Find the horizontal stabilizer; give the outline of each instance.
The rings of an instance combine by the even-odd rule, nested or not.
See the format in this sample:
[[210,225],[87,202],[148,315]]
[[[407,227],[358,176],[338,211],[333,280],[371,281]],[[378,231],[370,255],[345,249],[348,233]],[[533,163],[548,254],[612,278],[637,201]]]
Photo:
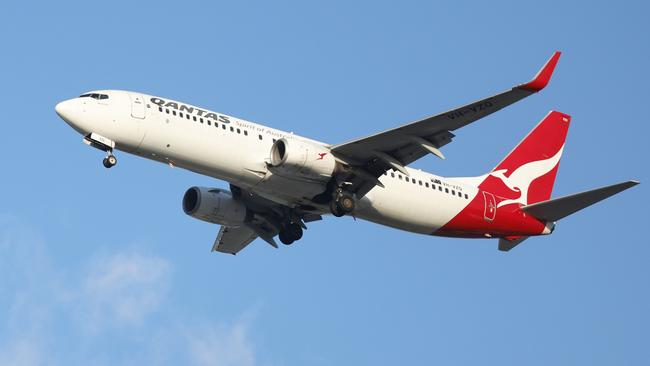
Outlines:
[[539,219],[551,222],[559,220],[578,211],[625,190],[640,183],[637,181],[628,181],[563,197],[536,203],[522,207],[523,211]]

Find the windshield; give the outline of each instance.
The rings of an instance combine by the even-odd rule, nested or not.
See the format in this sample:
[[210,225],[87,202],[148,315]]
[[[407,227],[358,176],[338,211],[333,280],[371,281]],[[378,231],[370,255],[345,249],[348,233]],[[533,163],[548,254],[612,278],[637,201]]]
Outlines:
[[87,93],[89,94],[83,94],[79,96],[79,98],[83,98],[88,97],[99,100],[104,100],[109,98],[109,96],[105,94],[91,93]]

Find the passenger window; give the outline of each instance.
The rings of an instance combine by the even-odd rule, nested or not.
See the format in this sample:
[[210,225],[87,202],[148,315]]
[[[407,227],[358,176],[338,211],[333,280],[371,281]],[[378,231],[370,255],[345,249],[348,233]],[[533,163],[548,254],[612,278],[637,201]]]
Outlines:
[[468,199],[468,195],[466,194],[464,195],[465,199]]
[[197,121],[197,117],[195,116],[193,116],[193,121],[197,122],[195,121]]
[[209,120],[207,120],[207,123],[210,127],[211,125],[211,121]]
[[188,115],[187,113],[186,117],[189,121],[191,117],[189,114]]
[[237,129],[237,133],[240,134],[241,132],[241,131],[238,127]]
[[234,132],[234,129],[231,125],[230,130],[232,132]]
[[438,186],[438,190],[441,191],[442,191],[442,186]]
[[425,187],[428,188],[429,188],[429,183],[425,182]]
[[394,178],[395,176],[394,172],[391,172],[391,177]]
[[258,135],[258,139],[261,140],[263,139],[262,135]]
[[445,188],[445,193],[449,193],[449,189],[447,188]]
[[204,123],[204,121],[202,117],[200,119],[200,123]]
[[418,181],[418,182],[421,187],[423,184],[421,180]]
[[162,112],[163,111],[162,107],[159,107],[159,112]]
[[169,114],[169,109],[165,109],[165,113],[168,114]]
[[182,112],[179,112],[179,115],[182,119],[184,116]]
[[402,180],[402,176],[398,174],[398,178],[401,180]]
[[247,130],[244,130],[244,135],[247,136],[248,136],[248,134]]
[[408,182],[409,182],[409,178],[407,177],[405,177],[405,181]]
[[224,124],[222,124],[222,127],[225,131],[226,129],[226,125]]
[[176,111],[172,111],[172,113],[175,117],[177,115]]

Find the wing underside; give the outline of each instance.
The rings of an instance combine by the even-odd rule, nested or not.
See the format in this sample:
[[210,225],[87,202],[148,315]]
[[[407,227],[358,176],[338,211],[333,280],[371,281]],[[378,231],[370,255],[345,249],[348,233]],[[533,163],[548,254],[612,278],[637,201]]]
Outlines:
[[244,226],[234,227],[222,226],[211,250],[224,253],[236,254],[257,238],[257,234],[252,230]]
[[245,222],[238,226],[222,226],[212,247],[212,251],[232,254],[236,254],[242,250],[255,239],[260,238],[274,248],[279,248],[274,238],[288,224],[297,224],[306,229],[306,223],[323,219],[319,214],[303,210],[299,207],[290,207],[279,204],[262,197],[253,192],[234,185],[230,186],[233,196],[247,207],[248,213]]

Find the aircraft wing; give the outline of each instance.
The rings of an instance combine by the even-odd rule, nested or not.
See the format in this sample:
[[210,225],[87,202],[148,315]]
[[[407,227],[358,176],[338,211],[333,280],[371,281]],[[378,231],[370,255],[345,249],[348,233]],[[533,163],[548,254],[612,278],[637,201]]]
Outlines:
[[257,234],[252,230],[245,226],[235,227],[222,226],[212,248],[212,252],[216,251],[224,253],[235,254],[240,251],[257,238]]
[[408,176],[405,166],[430,153],[444,159],[443,155],[439,149],[450,142],[454,136],[453,131],[491,114],[541,90],[548,84],[561,53],[557,50],[532,80],[501,93],[440,114],[373,135],[338,145],[332,146],[332,153],[339,159],[351,166],[350,175],[347,180],[352,184],[352,190],[358,196],[362,196],[379,183],[377,178],[390,169],[397,170]]
[[304,229],[306,229],[305,223],[321,220],[323,218],[318,214],[305,211],[298,207],[291,208],[276,203],[262,197],[253,192],[231,184],[230,188],[233,195],[245,205],[250,212],[250,216],[243,225],[235,227],[222,226],[211,250],[214,251],[232,254],[236,254],[257,238],[259,237],[273,247],[278,248],[274,238],[278,234],[283,223],[288,221],[299,222]]

